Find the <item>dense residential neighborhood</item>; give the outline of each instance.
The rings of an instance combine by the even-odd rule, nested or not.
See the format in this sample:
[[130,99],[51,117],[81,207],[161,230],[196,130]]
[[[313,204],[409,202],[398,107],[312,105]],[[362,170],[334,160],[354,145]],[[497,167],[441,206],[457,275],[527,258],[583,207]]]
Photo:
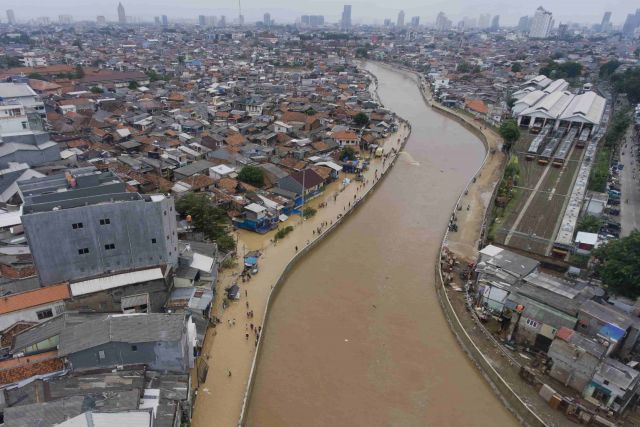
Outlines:
[[[404,149],[414,125],[382,102],[378,90],[381,83],[366,65],[374,62],[414,80],[423,103],[462,124],[486,144],[487,158],[453,207],[449,222],[434,269],[477,351],[498,352],[493,368],[545,419],[605,426],[632,425],[640,420],[640,278],[640,187],[637,173],[640,160],[639,11],[615,29],[608,18],[598,25],[562,24],[556,29],[550,12],[541,6],[514,27],[500,27],[499,15],[453,21],[441,11],[434,24],[404,23],[404,10],[383,25],[351,25],[351,6],[345,4],[340,24],[326,24],[322,15],[303,15],[295,25],[276,25],[268,12],[258,24],[245,25],[243,15],[231,26],[224,17],[199,16],[196,24],[158,16],[153,23],[133,22],[119,3],[117,24],[99,15],[95,21],[74,21],[70,15],[18,23],[12,9],[0,27],[0,416],[6,426],[105,425],[190,426],[198,395],[201,408],[210,404],[210,384],[221,376],[243,382],[242,423],[271,294],[295,262],[337,225],[369,196],[402,152],[408,159],[396,167],[446,168],[412,159]],[[246,304],[244,327],[233,339],[250,347],[252,365],[235,374],[215,357],[226,337],[212,344],[220,329],[234,330],[236,319],[225,310]],[[435,184],[404,181],[402,186],[415,194],[439,190]],[[263,266],[269,262],[279,276],[258,288]],[[278,264],[275,246],[290,241],[286,263]],[[486,189],[473,188],[488,166]],[[391,269],[378,274],[386,280],[396,272]],[[261,297],[249,303],[249,292]]]

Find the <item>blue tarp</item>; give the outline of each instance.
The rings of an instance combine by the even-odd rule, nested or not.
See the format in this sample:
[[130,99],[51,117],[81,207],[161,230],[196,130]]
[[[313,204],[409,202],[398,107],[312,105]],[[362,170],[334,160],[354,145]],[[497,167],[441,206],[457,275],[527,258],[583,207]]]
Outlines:
[[600,328],[599,333],[601,335],[612,339],[618,342],[625,336],[626,332],[625,330],[615,325],[611,324],[606,324]]

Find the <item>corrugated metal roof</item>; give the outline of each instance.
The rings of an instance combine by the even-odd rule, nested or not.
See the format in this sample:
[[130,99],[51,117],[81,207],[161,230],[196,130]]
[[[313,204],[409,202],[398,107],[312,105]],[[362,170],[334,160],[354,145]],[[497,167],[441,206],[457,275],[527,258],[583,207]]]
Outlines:
[[152,314],[133,314],[111,315],[106,318],[87,322],[65,329],[60,333],[59,355],[64,356],[111,342],[139,343],[159,341],[163,342],[176,341],[180,339],[185,329],[185,315],[179,314],[150,313]]
[[96,412],[86,412],[68,420],[58,425],[60,427],[110,427],[114,426],[129,427],[148,427],[152,426],[151,412],[147,410],[135,410],[133,411],[111,412],[100,413]]
[[158,267],[154,268],[113,275],[74,283],[70,285],[72,295],[75,296],[83,295],[142,282],[163,279],[162,270]]

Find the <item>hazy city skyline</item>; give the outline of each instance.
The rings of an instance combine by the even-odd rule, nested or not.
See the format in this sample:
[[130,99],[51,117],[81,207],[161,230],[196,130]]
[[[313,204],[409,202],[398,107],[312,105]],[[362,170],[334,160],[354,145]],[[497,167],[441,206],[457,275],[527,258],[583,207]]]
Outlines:
[[[623,23],[628,13],[632,13],[638,6],[637,2],[630,0],[584,2],[576,0],[568,0],[556,3],[552,2],[531,3],[524,0],[502,1],[484,1],[460,0],[452,3],[442,0],[402,0],[393,3],[393,7],[388,7],[388,2],[380,0],[341,2],[335,1],[317,1],[301,3],[293,0],[272,0],[268,3],[256,0],[243,0],[242,11],[246,23],[261,21],[264,13],[268,12],[276,23],[284,23],[293,22],[303,14],[321,14],[325,16],[328,23],[339,23],[344,4],[352,4],[352,24],[382,24],[385,18],[391,18],[394,23],[400,10],[404,10],[406,16],[420,16],[423,23],[434,23],[437,15],[441,11],[455,22],[466,16],[471,18],[481,14],[500,15],[500,24],[507,26],[516,25],[520,17],[525,15],[532,16],[539,5],[553,12],[555,22],[599,23],[606,11],[612,11],[611,21],[615,26]],[[198,15],[226,15],[228,22],[232,22],[238,15],[237,4],[226,2],[210,2],[202,0],[183,0],[178,7],[174,1],[162,0],[151,2],[144,0],[131,0],[123,2],[127,16],[146,21],[153,21],[153,17],[164,14],[173,19],[197,21]],[[54,18],[61,14],[72,14],[76,20],[95,20],[96,16],[103,15],[109,21],[116,22],[118,17],[117,12],[118,2],[90,3],[79,0],[63,0],[53,3],[44,3],[40,0],[26,0],[12,7],[19,23],[43,16]]]

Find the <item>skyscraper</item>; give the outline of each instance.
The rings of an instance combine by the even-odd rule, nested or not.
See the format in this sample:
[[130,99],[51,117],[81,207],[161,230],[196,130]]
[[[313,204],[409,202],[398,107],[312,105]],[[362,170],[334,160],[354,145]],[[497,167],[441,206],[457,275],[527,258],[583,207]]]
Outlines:
[[494,31],[499,29],[499,21],[500,15],[495,15],[492,20],[491,25],[491,29]]
[[15,23],[15,15],[13,10],[11,9],[10,9],[6,11],[7,19],[9,25],[14,25]]
[[117,10],[118,14],[118,20],[120,24],[126,24],[126,16],[124,7],[121,2],[120,4],[119,2]]
[[96,17],[96,22],[98,26],[105,26],[106,24],[106,20],[105,16],[100,15]]
[[60,24],[70,24],[73,22],[73,18],[72,15],[64,14],[58,16],[58,20]]
[[206,21],[207,23],[206,16],[204,15],[199,15],[198,18],[198,25],[202,27],[206,26]]
[[635,31],[640,25],[640,9],[637,9],[635,14],[628,14],[623,27],[622,33],[632,35]]
[[418,16],[413,16],[411,20],[411,26],[414,27],[418,27],[420,24],[420,17]]
[[447,18],[444,12],[439,12],[436,19],[435,26],[437,31],[447,31],[451,28],[452,24],[451,20]]
[[162,26],[168,26],[168,20],[167,15],[161,15],[161,20]]
[[610,25],[611,27],[610,20],[612,12],[608,11],[606,12],[605,12],[601,22],[600,29],[600,31],[605,32],[609,31]]
[[397,24],[396,22],[397,27],[404,27],[405,13],[402,9],[398,14],[397,19]]
[[263,24],[268,27],[269,26],[271,25],[271,17],[270,13],[265,13],[263,16]]
[[351,28],[352,23],[351,22],[351,12],[352,6],[350,5],[344,5],[343,9],[341,22],[341,26],[343,29],[347,29]]
[[489,28],[491,19],[491,15],[487,14],[481,14],[479,18],[478,25],[479,29],[484,29]]
[[519,22],[517,28],[518,30],[524,32],[528,32],[529,30],[530,24],[530,20],[529,16],[524,16],[519,19]]
[[552,13],[546,10],[540,5],[536,11],[534,16],[531,21],[531,24],[529,33],[529,37],[534,38],[547,38],[551,31],[553,23]]

